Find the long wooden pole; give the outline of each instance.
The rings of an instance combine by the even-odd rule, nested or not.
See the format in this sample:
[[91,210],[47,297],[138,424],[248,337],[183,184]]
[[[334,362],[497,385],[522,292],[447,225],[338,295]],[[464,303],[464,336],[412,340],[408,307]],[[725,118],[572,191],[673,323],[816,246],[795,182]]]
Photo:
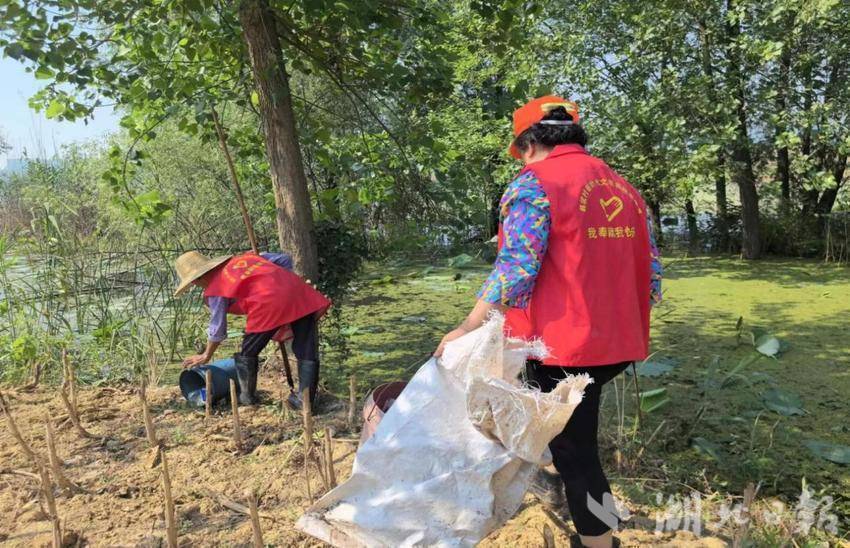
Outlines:
[[230,173],[234,189],[246,229],[248,237],[253,253],[258,254],[258,246],[252,223],[247,209],[233,160],[226,142],[226,138],[217,113],[214,107],[211,111],[216,130]]

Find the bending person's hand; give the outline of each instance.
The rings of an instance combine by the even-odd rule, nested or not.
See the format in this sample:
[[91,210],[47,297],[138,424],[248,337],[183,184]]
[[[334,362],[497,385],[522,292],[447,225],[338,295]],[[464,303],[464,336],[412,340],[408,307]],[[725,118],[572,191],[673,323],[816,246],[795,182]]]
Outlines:
[[187,357],[183,360],[182,364],[184,369],[190,368],[198,366],[203,365],[209,362],[210,358],[207,354],[198,354]]

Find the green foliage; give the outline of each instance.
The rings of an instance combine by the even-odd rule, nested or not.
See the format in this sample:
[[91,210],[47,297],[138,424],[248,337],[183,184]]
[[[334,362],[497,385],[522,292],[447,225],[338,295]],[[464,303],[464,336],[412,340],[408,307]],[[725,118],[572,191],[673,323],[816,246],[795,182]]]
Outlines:
[[803,415],[806,414],[802,407],[802,402],[799,396],[793,393],[776,388],[771,388],[763,393],[762,397],[766,406],[770,409],[784,416]]
[[709,457],[714,460],[720,460],[720,454],[718,445],[702,437],[696,437],[691,440],[692,447],[699,452]]
[[850,447],[843,445],[816,440],[808,440],[803,443],[811,452],[820,457],[831,462],[845,465],[850,464]]
[[[639,363],[636,367],[639,376],[652,378],[659,377],[674,370],[674,367],[679,363],[675,360],[668,357],[661,357],[655,358],[651,356],[651,357],[644,361]],[[632,375],[633,373],[631,369],[626,369],[626,374]]]
[[320,270],[319,287],[322,292],[334,301],[340,301],[347,295],[349,286],[359,273],[363,261],[367,253],[367,249],[363,238],[349,229],[340,222],[327,220],[318,222],[315,228],[319,252],[319,264]]
[[670,399],[667,393],[667,389],[663,387],[641,392],[639,396],[641,412],[650,413],[659,409],[670,403]]

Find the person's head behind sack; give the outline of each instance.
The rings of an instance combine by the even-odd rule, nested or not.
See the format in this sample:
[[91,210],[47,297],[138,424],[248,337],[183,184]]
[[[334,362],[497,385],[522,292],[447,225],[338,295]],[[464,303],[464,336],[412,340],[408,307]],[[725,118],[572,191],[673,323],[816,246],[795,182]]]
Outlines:
[[531,101],[515,111],[513,117],[515,137],[509,151],[511,155],[527,164],[544,159],[555,146],[566,144],[578,144],[586,147],[588,137],[579,122],[578,108],[575,103],[556,96],[546,96]]

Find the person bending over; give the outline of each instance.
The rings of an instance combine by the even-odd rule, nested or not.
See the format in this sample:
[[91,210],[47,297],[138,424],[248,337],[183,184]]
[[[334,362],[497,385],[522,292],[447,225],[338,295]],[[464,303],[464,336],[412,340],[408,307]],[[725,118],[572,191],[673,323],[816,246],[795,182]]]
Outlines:
[[176,297],[195,285],[203,288],[204,301],[211,313],[206,348],[203,353],[187,357],[183,362],[184,367],[194,367],[208,363],[227,334],[227,314],[246,315],[246,327],[240,352],[234,355],[239,387],[239,402],[243,404],[257,404],[258,399],[256,391],[260,352],[273,339],[280,342],[291,332],[293,352],[296,356],[299,380],[299,392],[288,397],[290,407],[301,408],[300,393],[309,386],[311,402],[315,401],[319,379],[318,320],[331,305],[331,301],[291,271],[292,261],[289,255],[272,253],[231,255],[209,258],[197,251],[190,251],[177,258],[175,266],[180,281],[175,293]]

